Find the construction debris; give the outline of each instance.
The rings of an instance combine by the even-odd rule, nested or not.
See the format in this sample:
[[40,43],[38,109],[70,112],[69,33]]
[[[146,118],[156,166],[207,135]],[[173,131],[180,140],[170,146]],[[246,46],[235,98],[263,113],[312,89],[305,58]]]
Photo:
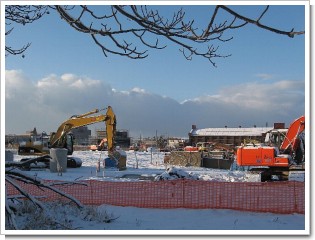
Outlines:
[[173,151],[169,154],[165,155],[164,162],[164,163],[168,165],[179,166],[183,166],[187,167],[190,166],[197,167],[201,167],[202,165],[202,156],[201,152],[193,151]]
[[168,180],[181,179],[189,179],[198,180],[198,176],[191,174],[193,173],[188,173],[185,171],[181,169],[173,167],[171,167],[166,170],[166,171],[159,175],[155,177],[154,181]]

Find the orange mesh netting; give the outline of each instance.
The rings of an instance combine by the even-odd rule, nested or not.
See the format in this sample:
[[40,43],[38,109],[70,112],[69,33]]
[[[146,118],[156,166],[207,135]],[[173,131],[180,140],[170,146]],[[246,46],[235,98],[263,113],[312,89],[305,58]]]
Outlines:
[[[288,182],[215,182],[191,180],[178,180],[151,182],[147,181],[137,182],[109,182],[93,180],[81,181],[87,185],[55,185],[54,187],[78,199],[82,204],[91,205],[100,205],[105,204],[121,206],[129,206],[145,208],[188,208],[199,209],[204,208],[241,210],[259,212],[268,212],[289,214],[290,213],[305,213],[305,186],[304,182],[287,181]],[[60,199],[64,198],[50,190],[39,188],[30,184],[20,183],[21,187],[33,195],[41,197],[48,201]],[[6,182],[8,195],[16,195],[21,194],[10,184]],[[59,182],[56,181],[44,181],[50,184]]]

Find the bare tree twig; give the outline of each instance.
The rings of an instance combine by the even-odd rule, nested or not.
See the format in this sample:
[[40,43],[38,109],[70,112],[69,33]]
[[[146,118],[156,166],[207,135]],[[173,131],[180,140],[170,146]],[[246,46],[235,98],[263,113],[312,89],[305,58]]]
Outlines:
[[[38,20],[51,10],[56,11],[63,20],[68,23],[70,27],[84,34],[90,35],[93,41],[101,50],[106,57],[110,54],[117,55],[134,59],[142,59],[148,57],[148,49],[163,49],[167,47],[167,42],[171,43],[179,48],[182,53],[187,60],[191,60],[194,56],[199,56],[208,60],[215,67],[215,59],[228,57],[232,54],[222,54],[218,52],[218,43],[226,43],[234,38],[230,36],[225,38],[225,33],[229,30],[235,30],[244,27],[249,24],[254,25],[261,29],[292,38],[295,36],[305,34],[305,31],[295,31],[293,27],[291,31],[287,31],[262,24],[262,20],[266,15],[270,7],[266,6],[256,18],[250,18],[240,14],[229,7],[222,5],[214,6],[213,14],[209,14],[209,21],[204,30],[200,30],[200,27],[195,27],[195,20],[186,20],[186,13],[182,8],[174,12],[172,16],[168,18],[160,14],[159,10],[154,10],[152,6],[133,5],[129,6],[115,5],[109,6],[90,6],[86,5],[64,6],[59,5],[51,6],[21,6],[6,6],[6,24],[9,25],[15,23],[24,25]],[[14,49],[6,45],[6,55],[14,55],[22,54],[29,48],[30,44],[28,44],[19,49]],[[232,20],[219,20],[219,12],[225,13],[227,17],[231,16]],[[6,36],[12,34],[13,27],[6,32]]]
[[[28,5],[6,5],[5,8],[5,13],[6,25],[8,26],[14,23],[20,24],[24,25],[33,23],[33,22],[38,20],[44,16],[45,14],[49,14],[48,7],[50,6],[46,5],[32,5],[34,6]],[[24,53],[31,45],[32,44],[28,43],[27,44],[19,48],[15,48],[5,45],[6,56],[11,55],[19,55]],[[5,36],[10,35],[13,29],[12,27],[9,31],[6,31]],[[24,57],[24,55],[21,56]]]

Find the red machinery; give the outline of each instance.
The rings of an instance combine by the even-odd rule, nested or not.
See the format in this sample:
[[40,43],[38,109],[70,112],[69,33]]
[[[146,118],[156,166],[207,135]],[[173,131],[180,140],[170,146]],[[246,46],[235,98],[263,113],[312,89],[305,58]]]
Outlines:
[[300,134],[304,131],[305,127],[305,118],[306,117],[302,116],[292,122],[289,128],[279,149],[277,147],[269,146],[242,146],[237,149],[237,165],[242,166],[268,167],[268,175],[279,174],[283,176],[283,173],[288,171],[291,169],[304,169],[304,150],[301,146]]

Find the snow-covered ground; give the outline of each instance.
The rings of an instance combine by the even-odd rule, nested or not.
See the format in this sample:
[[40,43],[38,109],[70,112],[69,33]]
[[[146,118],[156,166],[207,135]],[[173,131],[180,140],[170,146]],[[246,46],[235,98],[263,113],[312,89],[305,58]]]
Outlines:
[[[87,234],[91,235],[98,234],[138,235],[145,234],[175,234],[179,235],[184,234],[191,234],[195,235],[204,234],[221,234],[226,235],[253,234],[265,235],[263,234],[304,235],[309,232],[308,219],[305,219],[305,215],[297,214],[284,214],[258,213],[227,210],[200,209],[196,210],[190,209],[151,209],[103,205],[96,208],[100,214],[96,217],[87,213],[83,215],[68,207],[57,211],[64,213],[57,216],[60,222],[64,222],[67,218],[67,224],[71,221],[71,228],[81,230],[79,231],[58,231],[60,230],[49,231],[49,234]],[[152,178],[165,172],[170,166],[164,165],[164,153],[158,152],[154,153],[127,151],[127,169],[123,171],[119,171],[114,168],[110,169],[102,167],[103,159],[107,157],[107,152],[78,151],[73,154],[73,158],[78,158],[82,160],[82,166],[79,168],[69,168],[60,176],[56,173],[52,173],[47,169],[26,171],[26,173],[36,176],[43,179],[52,179],[68,181],[79,179],[96,179],[102,181],[144,181],[141,179]],[[179,169],[190,176],[209,181],[259,181],[258,176],[239,170],[228,171],[230,170],[209,169],[193,167]],[[42,231],[17,231],[22,234],[42,234]],[[104,216],[105,214],[116,220],[107,222],[99,216]],[[23,156],[14,155],[14,161],[19,161]],[[56,210],[50,208],[51,214],[56,216]],[[96,171],[99,160],[101,167],[99,172]],[[15,231],[10,231],[6,234],[11,234],[16,233]],[[303,176],[298,176],[299,180],[303,181]],[[26,221],[26,214],[23,219],[19,221]]]
[[[157,175],[166,174],[168,168],[173,167],[164,163],[164,152],[143,152],[127,151],[126,170],[120,171],[116,168],[104,168],[103,166],[104,159],[108,157],[107,151],[75,151],[72,156],[74,158],[79,158],[82,162],[82,166],[79,168],[67,168],[67,171],[60,176],[56,173],[51,173],[49,169],[34,169],[28,173],[35,174],[39,177],[44,179],[69,181],[77,179],[76,180],[96,179],[102,181],[138,181],[147,178],[155,178]],[[193,178],[197,178],[201,180],[210,181],[248,182],[256,182],[260,181],[260,177],[256,174],[251,173],[238,168],[234,163],[231,170],[215,169],[197,167],[179,167],[174,166],[177,170],[188,173]],[[290,177],[290,180],[304,181],[304,172]],[[14,157],[14,161],[19,161],[27,156],[17,155],[15,151]],[[97,171],[98,162],[100,162],[100,171]]]

